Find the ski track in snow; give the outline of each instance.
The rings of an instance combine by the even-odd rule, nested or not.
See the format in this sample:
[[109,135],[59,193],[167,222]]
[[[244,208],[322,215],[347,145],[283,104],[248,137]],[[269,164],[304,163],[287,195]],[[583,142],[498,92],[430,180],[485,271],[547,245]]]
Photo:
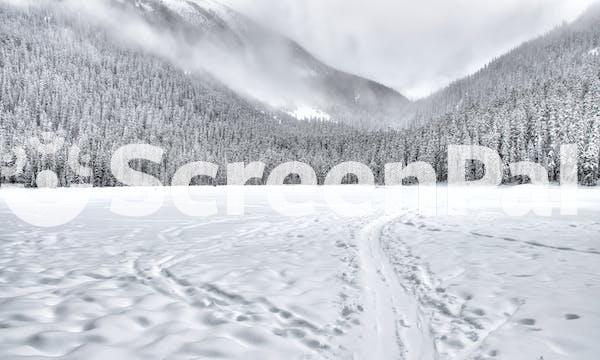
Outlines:
[[[598,261],[600,224],[597,220],[600,195],[589,191],[584,213],[578,218],[508,218],[495,208],[482,205],[466,217],[424,217],[409,209],[396,216],[376,215],[358,219],[342,218],[323,208],[313,216],[292,219],[275,214],[265,202],[266,189],[252,189],[245,217],[218,216],[200,219],[181,216],[168,201],[161,212],[147,219],[120,218],[108,212],[109,198],[123,190],[104,190],[78,219],[58,229],[40,229],[18,222],[0,200],[0,217],[5,225],[0,240],[0,358],[5,359],[190,359],[432,359],[595,359],[600,349],[594,340],[600,332],[600,313],[596,302],[600,292],[600,278],[594,264]],[[297,190],[299,199],[317,197],[312,190]],[[381,191],[374,196],[382,202],[385,196]]]

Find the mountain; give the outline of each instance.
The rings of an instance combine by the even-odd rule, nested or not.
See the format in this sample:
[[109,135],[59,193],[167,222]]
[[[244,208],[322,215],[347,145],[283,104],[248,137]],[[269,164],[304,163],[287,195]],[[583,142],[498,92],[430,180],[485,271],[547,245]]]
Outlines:
[[[339,121],[299,121],[282,111],[243,95],[218,79],[207,69],[200,71],[191,57],[203,64],[194,47],[187,46],[188,36],[199,45],[200,29],[196,35],[186,29],[178,34],[164,31],[156,26],[179,26],[177,21],[166,21],[169,17],[146,13],[154,22],[150,27],[146,18],[140,19],[128,11],[142,3],[115,2],[106,8],[107,2],[53,1],[40,0],[23,6],[0,1],[0,154],[0,172],[3,182],[15,182],[35,187],[37,174],[47,168],[58,174],[60,185],[65,186],[81,182],[90,182],[97,186],[118,186],[110,171],[110,155],[120,146],[133,143],[147,143],[166,149],[162,164],[139,163],[139,169],[154,174],[166,185],[177,168],[190,161],[209,161],[224,165],[230,162],[264,161],[271,168],[287,160],[302,159],[313,164],[323,172],[328,168],[330,159],[348,154],[369,154],[363,148],[348,142],[348,135],[357,131]],[[30,139],[46,139],[51,134],[65,144],[49,155],[40,151]],[[81,155],[75,159],[92,170],[92,176],[81,176],[68,165],[72,145],[80,146]],[[223,184],[226,180],[224,172],[220,172],[216,181]],[[199,48],[198,53],[214,50]]]
[[[445,178],[445,149],[448,144],[474,144],[486,146],[498,151],[505,163],[528,160],[541,164],[550,172],[550,181],[558,181],[560,168],[559,147],[564,144],[577,144],[579,155],[579,178],[586,184],[595,184],[599,176],[600,152],[600,3],[595,3],[574,23],[562,25],[542,36],[525,43],[493,61],[476,73],[456,81],[446,88],[425,99],[413,103],[404,111],[403,122],[412,124],[406,131],[406,136],[413,139],[413,158],[439,163],[437,167],[441,179]],[[506,179],[511,177],[507,172]]]
[[600,3],[596,2],[572,24],[565,23],[544,35],[526,42],[494,60],[475,73],[455,81],[445,88],[426,98],[414,102],[406,107],[402,119],[402,123],[413,124],[425,124],[449,114],[473,107],[491,107],[498,99],[507,98],[518,90],[538,88],[540,83],[563,79],[568,76],[573,76],[590,62],[594,63],[595,57],[593,56],[600,45],[598,41],[598,20],[600,20]]
[[[581,18],[519,46],[471,76],[461,79],[427,99],[408,104],[395,92],[365,80],[336,71],[319,62],[300,47],[216,3],[146,0],[35,0],[24,6],[0,0],[0,154],[0,172],[5,181],[35,186],[37,173],[48,168],[58,173],[61,186],[90,181],[97,186],[119,185],[110,172],[110,156],[119,146],[134,143],[146,143],[162,147],[166,151],[161,163],[135,162],[135,166],[168,184],[176,169],[191,161],[210,161],[222,166],[216,179],[197,181],[225,184],[227,163],[262,161],[268,166],[264,174],[285,161],[303,161],[313,166],[321,183],[331,167],[347,160],[370,165],[378,183],[383,183],[385,163],[423,161],[433,165],[439,181],[447,180],[447,147],[451,144],[476,144],[497,150],[505,164],[525,160],[535,161],[547,168],[552,182],[560,179],[560,145],[577,143],[579,152],[579,179],[583,184],[594,185],[600,177],[600,8],[592,7]],[[66,142],[52,154],[40,150],[30,138],[48,139],[48,132]],[[80,175],[68,165],[76,160],[92,169],[92,177]],[[389,123],[385,113],[395,107],[401,108],[393,117],[401,129],[382,128]],[[474,163],[470,168],[470,177],[481,176],[484,167]],[[506,167],[505,182],[528,180],[510,173]],[[72,160],[71,145],[80,146],[82,155]],[[310,116],[317,119],[299,121],[289,114]],[[313,71],[311,77],[296,76],[300,69]],[[322,98],[329,102],[312,104],[309,100]],[[380,102],[385,111],[369,110]],[[301,90],[313,87],[317,97]],[[335,121],[321,121],[326,112]],[[285,101],[302,99],[302,103],[291,105]],[[357,90],[365,87],[367,95]]]
[[394,90],[370,80],[340,71],[321,62],[297,43],[260,25],[254,21],[214,0],[112,0],[120,5],[121,11],[139,14],[155,29],[177,36],[180,41],[178,61],[186,68],[208,73],[238,93],[284,111],[298,118],[314,116],[361,127],[376,127],[397,126],[398,113],[410,102]]

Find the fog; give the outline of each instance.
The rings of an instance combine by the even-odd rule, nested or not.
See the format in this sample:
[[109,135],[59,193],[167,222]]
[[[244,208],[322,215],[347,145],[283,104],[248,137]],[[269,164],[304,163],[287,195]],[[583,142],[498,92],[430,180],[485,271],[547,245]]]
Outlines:
[[232,7],[247,14],[261,23],[290,36],[331,65],[378,81],[393,87],[411,98],[423,97],[452,81],[475,71],[491,60],[523,42],[547,31],[565,21],[572,21],[591,4],[593,0],[425,0],[418,1],[400,0],[224,0]]
[[[523,42],[547,31],[564,21],[574,20],[594,0],[427,0],[419,2],[380,0],[220,0],[229,6],[255,19],[258,23],[290,37],[331,66],[372,79],[394,88],[412,99],[422,98],[455,80],[475,71],[494,58]],[[288,48],[275,38],[263,39],[261,33],[246,34],[255,38],[247,43],[263,47],[256,51],[224,45],[219,41],[196,39],[192,44],[186,36],[150,25],[136,12],[124,12],[113,7],[106,0],[62,0],[59,6],[84,16],[91,22],[104,27],[118,40],[165,59],[182,70],[193,73],[208,73],[238,93],[248,95],[277,107],[286,106],[296,99],[323,99],[310,88],[298,72],[306,69],[297,68]],[[39,6],[58,2],[50,0],[0,0],[16,6]],[[200,3],[214,0],[191,0]]]
[[[319,98],[311,95],[311,91],[294,70],[292,56],[288,47],[277,37],[264,37],[254,31],[243,35],[252,39],[246,39],[245,46],[229,42],[231,35],[212,31],[209,36],[200,36],[196,33],[187,33],[175,24],[171,27],[150,22],[142,16],[142,12],[129,7],[117,7],[115,2],[104,0],[0,0],[0,1],[26,10],[29,6],[49,7],[64,14],[84,18],[86,22],[104,29],[118,43],[122,43],[125,47],[139,50],[165,60],[176,68],[193,76],[201,76],[206,80],[208,75],[239,94],[256,99],[275,107],[284,107],[293,106],[294,99]],[[114,0],[119,3],[134,3],[121,0]],[[251,47],[260,46],[260,51]]]

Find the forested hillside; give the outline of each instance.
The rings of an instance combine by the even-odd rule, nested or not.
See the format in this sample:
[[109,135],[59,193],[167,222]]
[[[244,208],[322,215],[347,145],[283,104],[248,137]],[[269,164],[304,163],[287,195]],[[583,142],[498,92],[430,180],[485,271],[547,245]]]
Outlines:
[[422,159],[435,159],[442,155],[445,144],[466,144],[473,143],[496,149],[506,163],[524,160],[534,161],[542,164],[549,170],[552,181],[558,181],[558,150],[561,144],[578,144],[580,157],[580,179],[587,184],[595,183],[598,177],[600,138],[600,5],[596,4],[574,23],[562,26],[542,37],[528,42],[496,60],[475,74],[460,80],[428,98],[413,104],[411,110],[412,132]]
[[[477,144],[497,149],[506,163],[522,160],[537,161],[548,168],[552,182],[559,179],[559,148],[561,144],[578,143],[580,155],[580,181],[589,185],[597,183],[600,146],[600,9],[594,7],[576,23],[560,27],[543,37],[529,42],[493,62],[483,70],[414,105],[411,115],[399,112],[397,121],[412,115],[415,124],[402,130],[367,131],[334,122],[298,121],[286,114],[240,95],[208,74],[186,72],[159,57],[120,42],[80,17],[67,15],[43,8],[14,8],[0,3],[0,144],[7,155],[3,160],[5,181],[35,186],[35,175],[44,168],[58,172],[62,185],[91,181],[96,186],[118,186],[109,170],[110,155],[123,144],[146,143],[164,147],[166,153],[161,164],[140,163],[142,169],[158,176],[167,185],[176,168],[190,161],[210,161],[224,165],[231,162],[265,161],[270,168],[289,160],[303,161],[313,165],[321,181],[331,167],[343,161],[354,160],[370,165],[381,184],[384,163],[426,161],[433,165],[441,182],[447,178],[447,144]],[[91,179],[80,178],[65,163],[71,144],[79,144],[83,150],[80,160],[94,168]],[[31,143],[30,138],[40,138],[47,131],[66,139],[66,144],[53,154],[40,153]],[[27,159],[23,172],[14,176],[8,169],[16,162],[14,148],[25,148]],[[225,184],[225,173],[221,171],[216,182]]]
[[[120,24],[101,20],[99,24],[109,28],[116,26],[120,28],[115,37],[122,38],[140,32],[135,28],[143,24],[149,41],[134,40],[130,42],[153,54],[158,54],[188,72],[207,72],[240,95],[257,100],[301,119],[316,117],[367,129],[385,128],[397,124],[398,120],[397,114],[409,104],[408,100],[396,91],[374,81],[338,70],[322,62],[296,42],[273,31],[225,5],[219,0],[87,0],[97,6],[86,14],[88,18],[98,19],[97,12],[121,16]],[[167,54],[156,48],[169,48]],[[122,26],[123,21],[130,26]]]

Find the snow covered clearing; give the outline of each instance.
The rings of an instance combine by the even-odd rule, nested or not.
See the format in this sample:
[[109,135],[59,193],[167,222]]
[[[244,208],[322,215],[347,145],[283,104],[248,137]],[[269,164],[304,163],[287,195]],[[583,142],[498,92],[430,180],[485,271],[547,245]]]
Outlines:
[[[600,349],[597,339],[600,332],[600,190],[579,189],[580,215],[508,217],[502,209],[497,189],[465,189],[468,208],[463,216],[446,215],[446,188],[439,187],[439,216],[420,216],[408,200],[407,209],[393,216],[384,214],[383,205],[389,194],[386,188],[370,189],[345,186],[355,201],[373,198],[374,214],[356,218],[340,217],[325,205],[324,196],[330,187],[288,187],[289,201],[315,200],[318,212],[304,217],[286,217],[273,210],[268,200],[272,187],[246,187],[246,216],[227,216],[225,209],[227,188],[192,188],[195,198],[206,200],[206,192],[218,200],[220,215],[196,219],[180,214],[169,196],[159,213],[145,218],[127,218],[110,213],[110,199],[143,195],[146,191],[170,192],[166,189],[103,189],[63,191],[65,197],[81,195],[76,191],[91,191],[91,200],[83,213],[69,224],[47,230],[30,226],[13,215],[3,200],[21,190],[0,189],[0,216],[3,226],[0,238],[0,358],[5,359],[361,359],[597,359]],[[417,187],[409,187],[405,198],[415,199]],[[553,199],[557,198],[558,188],[552,188]]]

